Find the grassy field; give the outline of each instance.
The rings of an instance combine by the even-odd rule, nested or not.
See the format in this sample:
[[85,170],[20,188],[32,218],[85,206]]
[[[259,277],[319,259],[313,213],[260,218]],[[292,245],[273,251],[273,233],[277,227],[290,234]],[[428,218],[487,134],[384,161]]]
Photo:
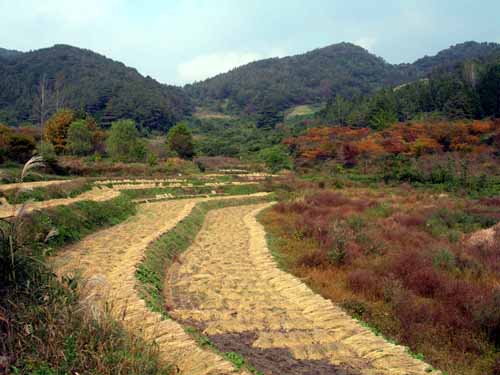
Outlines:
[[286,119],[290,119],[294,117],[307,116],[315,114],[319,109],[321,107],[317,106],[305,105],[300,105],[295,107],[294,107],[287,111],[285,115]]

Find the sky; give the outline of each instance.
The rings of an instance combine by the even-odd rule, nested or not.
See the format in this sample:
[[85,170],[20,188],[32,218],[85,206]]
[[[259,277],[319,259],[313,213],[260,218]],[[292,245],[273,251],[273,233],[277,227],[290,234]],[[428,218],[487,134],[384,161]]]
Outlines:
[[141,74],[150,76],[163,83],[181,85],[204,79],[258,59],[298,54],[344,41],[360,45],[391,63],[411,62],[425,55],[432,55],[452,45],[470,40],[500,42],[500,0],[244,0],[0,0],[0,47],[25,51],[38,49],[62,43],[92,50],[137,69]]

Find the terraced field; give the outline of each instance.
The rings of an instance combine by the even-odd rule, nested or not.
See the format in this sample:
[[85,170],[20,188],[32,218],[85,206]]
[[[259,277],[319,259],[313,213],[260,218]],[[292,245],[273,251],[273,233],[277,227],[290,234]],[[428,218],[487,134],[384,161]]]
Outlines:
[[[330,302],[315,294],[299,280],[278,269],[267,248],[264,229],[256,222],[255,215],[270,204],[266,203],[210,210],[195,241],[167,272],[165,287],[168,315],[152,311],[138,291],[137,268],[144,258],[148,246],[189,216],[197,204],[206,201],[239,197],[203,197],[173,200],[155,196],[155,201],[139,204],[137,214],[122,223],[96,233],[66,248],[53,259],[54,268],[59,276],[79,277],[82,304],[97,315],[106,310],[130,332],[158,344],[161,360],[174,364],[178,374],[243,374],[252,372],[262,374],[417,374],[439,373],[423,362],[413,358],[401,347],[388,343],[361,326]],[[99,200],[109,199],[119,194],[121,189],[143,189],[158,181],[104,181],[88,192],[74,198],[38,202],[36,209],[88,199]],[[190,334],[193,326],[206,337],[203,346]],[[161,184],[182,183],[178,181],[162,181]],[[240,358],[249,366],[242,366]]]
[[170,314],[186,325],[193,325],[203,332],[220,351],[240,353],[251,362],[254,367],[265,374],[417,374],[437,373],[428,366],[406,353],[403,347],[390,344],[363,327],[330,302],[315,294],[299,280],[278,269],[267,247],[263,228],[256,222],[255,215],[268,205],[263,205],[226,208],[209,212],[204,226],[195,242],[170,272],[166,288],[169,293],[169,304],[173,307]]

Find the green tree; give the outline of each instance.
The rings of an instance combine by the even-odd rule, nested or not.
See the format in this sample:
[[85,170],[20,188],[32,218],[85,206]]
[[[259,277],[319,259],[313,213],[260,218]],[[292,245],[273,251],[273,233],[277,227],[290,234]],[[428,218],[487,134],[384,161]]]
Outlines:
[[89,129],[85,120],[80,120],[72,122],[68,130],[67,148],[72,154],[82,156],[88,155],[92,152],[93,148],[92,140],[93,136],[92,132]]
[[380,130],[388,127],[398,121],[397,114],[397,105],[394,93],[390,90],[381,90],[371,99],[368,111],[368,121],[370,126],[376,130]]
[[120,120],[113,122],[111,128],[108,139],[106,141],[106,145],[107,151],[113,160],[126,162],[139,161],[144,159],[146,152],[144,144],[139,137],[139,133],[133,120],[125,119],[127,120]]
[[264,149],[260,152],[260,157],[264,162],[266,166],[270,171],[274,173],[284,169],[290,169],[291,163],[289,156],[285,150],[282,146],[275,146]]
[[283,114],[277,109],[271,105],[267,105],[263,110],[261,110],[258,114],[256,121],[256,127],[259,129],[274,129],[278,123],[283,122],[284,118]]
[[500,117],[500,64],[496,64],[488,68],[486,73],[481,81],[478,89],[482,106],[486,114],[487,115],[496,117]]
[[176,125],[169,130],[167,137],[167,147],[172,151],[176,152],[181,158],[190,159],[194,156],[194,144],[192,135],[186,124],[182,122]]
[[351,102],[345,99],[341,95],[336,95],[334,99],[328,102],[325,108],[320,112],[319,116],[330,124],[344,125],[348,125],[348,115],[353,111],[353,106]]

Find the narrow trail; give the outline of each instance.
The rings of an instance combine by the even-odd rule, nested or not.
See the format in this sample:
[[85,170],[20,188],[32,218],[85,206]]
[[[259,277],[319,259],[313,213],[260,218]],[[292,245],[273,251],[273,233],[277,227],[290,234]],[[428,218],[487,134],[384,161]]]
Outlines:
[[310,375],[315,374],[359,374],[368,375],[383,374],[402,375],[439,373],[423,362],[415,359],[405,352],[403,347],[391,344],[364,328],[331,302],[314,293],[296,277],[278,269],[267,247],[263,228],[256,220],[255,215],[268,205],[259,205],[226,208],[209,212],[202,229],[194,243],[169,272],[166,283],[167,299],[173,308],[170,312],[175,319],[188,325],[197,326],[220,350],[239,352],[264,374]]
[[[66,276],[78,273],[81,278],[81,293],[84,303],[97,314],[107,307],[112,317],[124,323],[125,329],[148,340],[154,341],[158,344],[160,359],[176,365],[179,374],[203,375],[243,374],[247,372],[235,370],[234,366],[213,352],[201,349],[193,339],[186,333],[181,325],[173,320],[162,320],[161,314],[151,311],[137,293],[135,273],[137,266],[143,258],[145,250],[150,243],[172,228],[190,213],[194,206],[207,198],[166,201],[139,205],[137,214],[122,223],[91,235],[79,242],[67,247],[53,260],[54,268],[59,276]],[[227,198],[239,198],[235,196]]]
[[[103,201],[112,199],[118,196],[120,193],[119,191],[104,187],[100,188],[95,187],[90,190],[72,198],[67,198],[55,199],[44,201],[31,201],[25,206],[22,204],[10,205],[4,200],[0,206],[0,218],[5,218],[14,216],[24,207],[24,212],[30,212],[62,205],[67,205],[81,201]],[[26,188],[23,184],[22,188]]]
[[42,187],[46,187],[52,185],[62,184],[66,182],[69,182],[71,180],[50,180],[48,181],[23,182],[6,184],[0,184],[0,191],[5,191],[20,188],[29,189]]

